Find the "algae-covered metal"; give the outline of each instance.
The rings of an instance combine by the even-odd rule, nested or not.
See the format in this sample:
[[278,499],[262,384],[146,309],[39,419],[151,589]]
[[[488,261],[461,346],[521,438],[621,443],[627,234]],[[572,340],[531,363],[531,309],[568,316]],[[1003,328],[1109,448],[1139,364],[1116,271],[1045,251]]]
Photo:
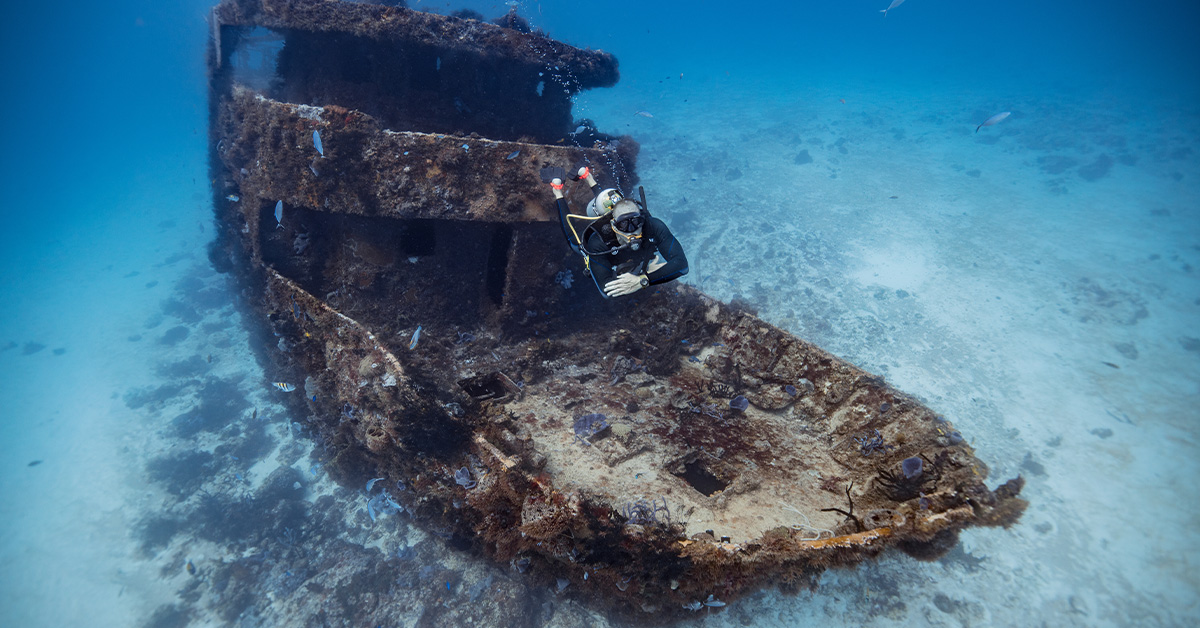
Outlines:
[[[588,282],[555,281],[579,262],[567,248],[538,169],[589,162],[605,184],[632,189],[638,144],[591,129],[573,134],[569,94],[616,82],[616,61],[607,53],[577,50],[543,36],[479,22],[378,6],[309,0],[224,2],[214,10],[212,165],[221,234],[211,253],[218,266],[236,273],[253,319],[262,321],[260,354],[283,381],[304,382],[305,395],[289,398],[332,457],[324,469],[349,486],[382,476],[405,512],[427,529],[545,583],[570,583],[567,593],[647,619],[717,607],[764,584],[813,585],[821,570],[862,560],[894,547],[925,558],[948,551],[964,527],[1011,524],[1024,510],[1019,477],[992,491],[984,483],[988,471],[950,422],[880,379],[735,307],[683,285],[668,285],[625,300],[602,300]],[[257,81],[237,61],[275,54],[271,80]],[[281,222],[272,213],[280,200],[288,212]]]

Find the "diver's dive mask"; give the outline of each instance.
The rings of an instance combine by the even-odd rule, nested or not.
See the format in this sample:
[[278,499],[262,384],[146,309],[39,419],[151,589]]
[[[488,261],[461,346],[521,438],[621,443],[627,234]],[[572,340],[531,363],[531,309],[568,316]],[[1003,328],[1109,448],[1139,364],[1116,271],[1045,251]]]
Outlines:
[[638,231],[644,225],[645,221],[643,217],[639,214],[624,216],[619,219],[614,220],[613,224],[616,229],[624,233],[629,234]]
[[626,199],[614,207],[612,223],[613,231],[620,244],[629,246],[634,250],[639,249],[641,237],[641,230],[646,220],[639,207],[634,201]]

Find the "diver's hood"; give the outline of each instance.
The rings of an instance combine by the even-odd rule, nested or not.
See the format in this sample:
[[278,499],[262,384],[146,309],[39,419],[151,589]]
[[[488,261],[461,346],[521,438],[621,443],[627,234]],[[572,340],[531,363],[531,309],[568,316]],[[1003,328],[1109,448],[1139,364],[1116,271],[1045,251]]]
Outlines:
[[612,211],[612,229],[620,245],[630,245],[635,251],[639,246],[642,235],[642,225],[632,231],[626,232],[617,227],[618,221],[631,216],[643,216],[643,226],[645,215],[639,205],[631,199],[624,199],[615,206]]

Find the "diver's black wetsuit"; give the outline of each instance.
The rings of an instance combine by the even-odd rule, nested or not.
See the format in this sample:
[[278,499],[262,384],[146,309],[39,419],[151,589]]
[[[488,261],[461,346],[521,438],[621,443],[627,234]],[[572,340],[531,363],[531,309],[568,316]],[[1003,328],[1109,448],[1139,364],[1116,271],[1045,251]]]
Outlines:
[[[646,275],[650,285],[667,283],[688,273],[688,262],[682,247],[664,222],[650,216],[643,226],[639,249],[635,250],[630,246],[623,247],[613,253],[588,255],[588,266],[597,289],[604,295],[604,286],[619,274],[627,272]],[[593,252],[610,250],[617,247],[618,243],[609,221],[604,221],[599,228],[589,231],[585,249]],[[584,253],[575,242],[567,223],[568,205],[565,199],[557,199],[556,203],[565,237],[574,250]],[[655,256],[655,251],[664,259],[665,265],[651,273],[645,273],[646,267]],[[594,197],[599,194],[600,185],[590,187]]]

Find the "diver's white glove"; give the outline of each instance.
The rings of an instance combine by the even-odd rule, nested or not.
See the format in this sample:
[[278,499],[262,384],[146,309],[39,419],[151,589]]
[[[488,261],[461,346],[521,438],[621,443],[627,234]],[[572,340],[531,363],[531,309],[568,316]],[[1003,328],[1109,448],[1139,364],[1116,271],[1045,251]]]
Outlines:
[[634,293],[648,285],[648,280],[645,275],[634,275],[630,273],[623,273],[606,284],[604,288],[605,294],[610,297],[614,297],[625,296]]
[[582,179],[586,181],[589,186],[596,186],[596,181],[589,167],[584,166],[579,168],[575,180],[579,180]]

